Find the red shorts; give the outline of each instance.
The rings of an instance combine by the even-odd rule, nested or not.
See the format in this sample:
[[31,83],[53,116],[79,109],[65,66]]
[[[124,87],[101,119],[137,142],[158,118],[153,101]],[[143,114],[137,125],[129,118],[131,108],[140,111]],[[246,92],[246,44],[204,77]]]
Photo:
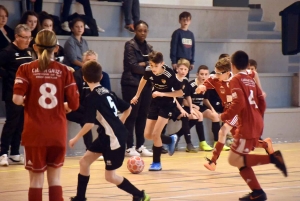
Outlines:
[[47,170],[47,167],[51,167],[56,168],[62,167],[64,162],[65,157],[66,147],[34,147],[26,146],[24,147],[25,153],[24,152],[25,157],[24,159],[25,165],[25,169],[35,172],[43,172]]
[[238,123],[238,116],[236,115],[232,118],[234,119],[229,120],[225,120],[225,124],[226,123],[233,127],[237,127]]
[[250,151],[253,151],[256,146],[259,139],[260,138],[246,139],[238,138],[234,138],[234,140],[231,146],[231,150],[236,153],[241,155],[248,154],[249,154]]

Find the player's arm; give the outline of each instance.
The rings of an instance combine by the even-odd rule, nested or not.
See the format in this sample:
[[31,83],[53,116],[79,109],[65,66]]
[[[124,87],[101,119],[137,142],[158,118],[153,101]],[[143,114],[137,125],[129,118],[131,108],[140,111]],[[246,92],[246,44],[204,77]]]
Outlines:
[[73,76],[72,72],[66,69],[65,70],[66,74],[65,85],[64,90],[68,104],[68,107],[72,110],[77,110],[79,106],[79,95],[77,86]]
[[160,92],[156,91],[152,93],[152,97],[154,98],[157,97],[171,97],[175,98],[178,97],[183,96],[183,92],[180,88],[179,90],[177,90],[170,92]]
[[183,117],[187,117],[189,115],[182,107],[179,103],[175,97],[175,99],[176,105],[178,109],[181,113]]
[[261,90],[264,98],[266,97],[266,93],[264,92],[261,84],[260,79],[257,72],[256,74],[255,72],[254,77],[254,79],[257,85]]
[[18,70],[16,74],[15,83],[14,82],[13,96],[12,101],[17,105],[23,105],[24,103],[25,98],[24,97],[27,91],[29,83],[27,78],[26,75],[25,68],[27,66],[21,65]]
[[128,103],[121,99],[113,92],[110,93],[114,96],[114,101],[116,105],[118,112],[119,110],[122,114],[119,117],[120,121],[124,124],[129,115],[130,115],[132,108]]
[[204,81],[203,85],[199,85],[196,90],[196,93],[201,93],[209,89],[215,89],[214,84],[215,81],[213,77],[209,77],[208,79]]
[[138,102],[138,98],[139,98],[142,91],[144,87],[147,82],[147,80],[142,77],[140,81],[136,95],[133,97],[130,103],[132,104],[136,104]]

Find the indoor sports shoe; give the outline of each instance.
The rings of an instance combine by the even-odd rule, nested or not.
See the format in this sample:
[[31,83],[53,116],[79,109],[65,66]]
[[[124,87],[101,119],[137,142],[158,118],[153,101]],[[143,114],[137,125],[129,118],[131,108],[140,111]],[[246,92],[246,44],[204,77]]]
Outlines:
[[133,24],[129,24],[131,25],[125,25],[125,27],[123,27],[131,33],[134,33],[134,28]]
[[8,159],[8,163],[11,165],[24,165],[24,159],[23,155],[10,155]]
[[199,151],[192,145],[194,144],[190,143],[188,144],[187,144],[186,148],[186,152],[192,153],[196,153]]
[[140,155],[136,150],[135,146],[133,146],[133,147],[126,150],[125,152],[125,156],[128,157],[136,156],[140,156]]
[[204,167],[211,171],[215,171],[216,167],[216,163],[206,157],[207,163],[204,164]]
[[146,194],[144,190],[142,191],[143,193],[143,197],[135,196],[133,197],[133,201],[150,201],[150,196]]
[[162,146],[161,151],[162,154],[167,154],[169,152],[164,148],[166,147]]
[[153,156],[153,152],[151,152],[143,145],[138,149],[137,148],[137,152],[142,156],[147,157],[152,157]]
[[175,145],[178,138],[179,137],[175,134],[170,136],[172,140],[172,142],[171,143],[167,145],[168,149],[168,152],[171,157],[174,153],[175,151]]
[[[229,148],[225,143],[222,149],[222,151],[229,151],[230,150],[230,146]],[[214,148],[216,146],[217,142],[214,142]]]
[[201,141],[199,144],[199,150],[206,151],[211,151],[214,149],[212,147],[208,145],[206,141]]
[[105,32],[105,30],[99,26],[97,24],[97,31],[100,32]]
[[270,155],[270,159],[272,163],[274,163],[277,168],[282,171],[285,177],[287,177],[288,176],[286,167],[284,161],[283,157],[280,151],[278,151],[280,150],[276,151],[272,154]]
[[9,166],[9,164],[7,154],[2,154],[4,155],[0,156],[0,166]]
[[67,21],[66,21],[62,23],[61,26],[62,29],[67,32],[71,32],[71,30],[69,26],[69,22]]
[[88,199],[84,198],[86,199],[79,199],[75,196],[76,197],[70,197],[70,201],[86,201]]
[[180,142],[180,137],[178,137],[175,145],[175,151],[178,151],[179,150],[178,146],[179,140]]
[[254,191],[250,193],[243,196],[244,197],[239,198],[240,201],[263,201],[267,200],[267,197],[264,191],[260,190],[261,191]]
[[272,144],[272,140],[269,138],[267,138],[262,141],[266,142],[268,145],[267,149],[266,147],[266,152],[269,154],[273,154],[274,152],[274,150]]
[[150,166],[149,171],[161,171],[162,169],[161,163],[159,162],[157,163],[152,163]]

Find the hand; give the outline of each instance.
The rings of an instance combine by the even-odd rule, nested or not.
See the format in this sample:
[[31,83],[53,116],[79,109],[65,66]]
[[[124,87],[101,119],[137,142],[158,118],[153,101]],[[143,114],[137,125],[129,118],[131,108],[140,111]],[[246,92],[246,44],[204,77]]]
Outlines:
[[68,103],[66,102],[64,102],[64,106],[66,113],[70,113],[72,110],[68,107]]
[[74,147],[78,140],[75,136],[74,139],[73,137],[70,141],[69,139],[69,147],[72,148]]
[[144,67],[146,67],[146,62],[139,62],[138,65]]
[[199,85],[196,89],[196,93],[199,94],[205,91],[206,91],[206,87],[203,85]]
[[192,104],[192,108],[193,108],[199,111],[200,109],[200,107],[196,105]]
[[67,67],[69,71],[71,71],[73,74],[75,72],[74,68],[70,67]]
[[190,70],[189,68],[190,71],[194,69],[194,64],[192,64],[191,66],[190,64]]
[[137,95],[135,96],[131,99],[130,103],[134,105],[138,103],[138,101],[139,97]]
[[176,70],[177,66],[177,64],[172,64],[173,70]]
[[184,117],[188,117],[190,115],[183,109],[181,110],[180,111],[182,116]]
[[155,90],[152,94],[153,99],[154,98],[158,97],[162,97],[163,95],[163,93],[156,91]]

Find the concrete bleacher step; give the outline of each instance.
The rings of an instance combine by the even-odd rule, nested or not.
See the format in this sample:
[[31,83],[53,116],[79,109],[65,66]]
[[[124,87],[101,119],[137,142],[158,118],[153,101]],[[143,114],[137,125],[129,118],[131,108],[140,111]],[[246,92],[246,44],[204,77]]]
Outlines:
[[281,39],[281,32],[277,31],[248,31],[248,37],[246,38],[251,39]]
[[254,9],[250,9],[249,11],[248,20],[251,21],[261,21],[263,13],[263,10],[260,8],[256,8]]
[[275,22],[271,22],[257,21],[249,21],[248,24],[248,31],[273,31],[275,26]]

